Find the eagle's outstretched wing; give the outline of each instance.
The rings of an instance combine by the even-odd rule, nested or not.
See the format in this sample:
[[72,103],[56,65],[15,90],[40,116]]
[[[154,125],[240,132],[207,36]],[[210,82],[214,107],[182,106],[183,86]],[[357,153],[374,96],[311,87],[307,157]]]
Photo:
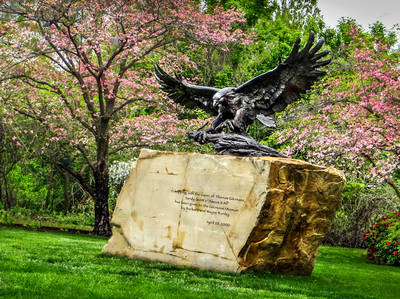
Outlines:
[[329,50],[318,53],[324,43],[324,38],[320,39],[312,49],[315,34],[311,32],[307,43],[304,48],[300,51],[300,37],[295,43],[291,53],[288,58],[274,69],[268,72],[262,74],[254,78],[234,89],[234,91],[247,97],[255,102],[255,107],[258,113],[268,116],[285,109],[287,105],[295,101],[300,95],[308,90],[318,78],[326,74],[326,72],[317,69],[320,67],[329,64],[331,60],[326,60],[320,61],[321,58],[329,54]]
[[162,90],[166,92],[171,99],[172,99],[177,103],[181,104],[188,108],[194,108],[199,107],[203,109],[214,116],[218,114],[217,108],[213,108],[212,98],[214,94],[221,89],[203,86],[200,86],[189,84],[175,77],[173,77],[166,73],[159,65],[155,65],[155,71],[156,77],[160,85]]

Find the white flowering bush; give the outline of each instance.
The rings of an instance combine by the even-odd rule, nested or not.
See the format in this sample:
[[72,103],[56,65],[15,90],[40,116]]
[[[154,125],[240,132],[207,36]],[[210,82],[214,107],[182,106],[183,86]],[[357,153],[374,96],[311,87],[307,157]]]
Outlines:
[[109,169],[110,179],[110,186],[115,187],[119,186],[121,188],[125,180],[129,174],[137,159],[132,159],[134,160],[126,161],[127,162],[121,161],[116,161],[112,162]]
[[109,168],[110,182],[109,180],[111,195],[111,206],[114,206],[113,203],[118,195],[122,187],[132,168],[136,163],[137,159],[133,159],[125,162],[123,161],[116,161],[112,162]]

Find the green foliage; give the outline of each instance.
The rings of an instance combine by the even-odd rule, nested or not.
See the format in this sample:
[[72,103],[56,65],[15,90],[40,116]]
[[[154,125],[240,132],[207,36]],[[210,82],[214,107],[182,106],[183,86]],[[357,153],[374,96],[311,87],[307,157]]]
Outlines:
[[366,244],[362,237],[362,233],[371,226],[374,220],[381,215],[395,209],[396,203],[392,196],[388,197],[389,193],[385,188],[372,187],[372,186],[363,182],[348,180],[345,184],[343,192],[343,197],[342,204],[333,221],[330,232],[325,235],[324,243],[335,246],[339,246],[361,248],[365,248]]
[[33,228],[53,228],[61,230],[68,229],[75,229],[91,231],[94,224],[94,217],[93,213],[76,213],[78,212],[64,214],[60,212],[47,213],[43,211],[37,212],[16,206],[9,210],[4,210],[0,209],[0,224],[9,225],[18,225]]
[[233,74],[233,70],[231,66],[227,65],[219,72],[215,74],[215,87],[219,88],[223,88],[229,86],[233,86],[234,84],[232,81]]
[[227,9],[232,7],[244,12],[248,27],[253,27],[257,25],[260,20],[268,20],[272,22],[274,21],[281,20],[293,28],[302,28],[308,30],[310,30],[312,26],[311,24],[323,26],[319,8],[317,6],[317,0],[246,0],[206,0],[207,8],[211,11],[216,5],[221,6]]
[[395,265],[400,266],[400,246],[399,242],[400,238],[400,212],[396,212],[384,216],[364,233],[364,240],[366,240],[368,247],[367,257],[370,262],[381,264]]
[[400,268],[365,263],[364,250],[336,248],[321,246],[313,273],[311,277],[272,274],[268,272],[250,272],[241,274],[219,273],[175,266],[160,263],[141,261],[101,255],[100,252],[107,240],[101,238],[88,236],[48,233],[0,228],[0,297],[11,298],[180,298],[341,298],[394,298],[396,294],[400,294]]
[[40,210],[43,200],[46,196],[47,192],[47,187],[44,181],[46,177],[45,173],[47,172],[47,169],[33,160],[25,161],[25,169],[17,164],[9,174],[9,179],[11,183],[15,186],[14,190],[15,190],[17,199],[20,206],[27,207],[33,210]]
[[[354,19],[343,18],[337,27],[326,29],[316,4],[317,0],[289,1],[261,0],[206,0],[209,10],[218,5],[228,8],[235,8],[244,12],[247,22],[238,26],[254,35],[254,42],[247,46],[239,45],[232,46],[226,51],[217,51],[211,47],[191,49],[189,40],[176,43],[176,51],[192,58],[197,67],[187,65],[184,59],[179,62],[183,77],[194,78],[203,84],[217,87],[236,86],[257,75],[274,68],[280,60],[288,55],[295,40],[300,36],[305,41],[311,29],[319,36],[323,35],[335,61],[328,67],[332,76],[341,76],[342,80],[338,88],[345,88],[346,81],[359,80],[347,56],[352,50],[349,43],[354,39],[349,33],[350,29],[357,24]],[[17,206],[10,210],[2,212],[0,203],[0,217],[4,223],[13,224],[18,217],[40,222],[47,221],[59,224],[93,224],[93,207],[87,196],[81,189],[77,190],[71,178],[65,189],[62,183],[68,178],[55,170],[54,164],[74,162],[76,173],[83,173],[85,178],[89,178],[88,169],[84,167],[84,161],[79,161],[67,151],[56,147],[54,161],[44,161],[35,157],[44,143],[38,142],[37,149],[30,148],[28,154],[19,161],[8,175],[9,187],[15,194]],[[367,182],[360,182],[354,177],[345,186],[342,207],[338,212],[331,231],[327,236],[326,243],[335,245],[360,247],[365,246],[360,236],[360,232],[364,231],[378,215],[393,209],[386,189],[369,186]],[[154,145],[154,149],[177,151],[197,151],[203,153],[215,153],[210,144],[200,145],[194,143],[182,135],[175,140],[164,145]],[[285,143],[280,143],[278,137],[257,121],[249,129],[249,133],[261,143],[279,150],[292,145],[290,139]],[[373,46],[376,36],[392,49],[396,41],[395,33],[385,28],[379,21],[370,26],[370,32],[360,30],[359,34]],[[140,100],[135,108],[123,111],[125,119],[149,115],[164,109]],[[162,58],[162,54],[155,54],[136,64],[131,70],[143,69],[152,74],[154,62]],[[184,120],[193,118],[206,119],[210,116],[200,108],[196,110],[186,110],[178,115],[179,119]],[[139,148],[116,154],[111,159],[130,159],[138,154]],[[300,106],[310,111],[321,108],[310,103],[306,97],[291,107]],[[293,121],[290,125],[295,127],[301,120],[304,114],[296,115],[292,110],[286,119],[291,117]],[[111,188],[110,211],[114,208],[119,190]],[[19,118],[14,120],[25,128],[32,129],[32,123]],[[310,97],[317,98],[324,84],[323,80]],[[39,95],[46,98],[51,94],[47,91],[40,91]],[[302,160],[304,153],[297,152],[294,157]],[[49,179],[51,171],[55,171],[53,183]],[[393,177],[400,180],[400,169]],[[33,130],[46,130],[46,127],[38,127]],[[13,150],[8,150],[11,156],[15,154]],[[21,137],[30,140],[30,135]],[[46,198],[50,199],[50,203],[46,203]]]
[[206,0],[207,5],[209,9],[213,8],[218,5],[223,7],[227,9],[228,8],[236,8],[241,10],[245,13],[245,17],[247,21],[248,26],[254,26],[260,18],[272,18],[273,12],[277,9],[275,1],[267,0],[253,0],[249,1],[237,0]]
[[325,39],[327,44],[332,49],[334,53],[339,51],[340,47],[347,46],[354,40],[350,33],[352,28],[359,27],[355,19],[349,18],[341,18],[338,24],[336,29],[327,29],[324,34]]
[[[248,128],[248,133],[256,140],[264,144],[264,140],[269,138],[269,137],[273,131],[273,130],[266,128],[261,122],[256,119]],[[266,144],[266,145],[270,146],[267,144]]]
[[[311,30],[315,31],[318,35],[322,32],[320,28],[312,28],[305,30],[301,27],[289,26],[285,20],[278,19],[273,22],[267,19],[260,19],[254,30],[256,35],[255,42],[246,47],[242,47],[241,51],[232,58],[234,63],[235,71],[235,77],[236,81],[243,83],[251,78],[274,68],[280,61],[285,59],[289,55],[293,45],[298,37],[303,37],[302,42],[304,43],[308,34]],[[238,57],[236,65],[235,57]]]
[[[354,38],[350,33],[357,27],[357,36],[365,41],[372,47],[378,38],[382,45],[386,45],[389,49],[393,49],[397,41],[397,36],[395,30],[387,29],[381,22],[377,21],[369,26],[369,31],[365,30],[357,23],[355,19],[349,18],[341,18],[336,28],[328,28],[321,33],[324,36],[325,40],[331,51],[331,55],[335,60],[339,59],[341,60],[347,58],[349,54],[357,44],[354,40]],[[332,68],[331,64],[330,68]]]
[[46,219],[51,220],[56,220],[58,223],[63,224],[83,225],[88,226],[93,226],[94,224],[94,214],[92,213],[70,213],[64,214],[60,212],[61,213],[52,213],[54,214],[48,216]]
[[[79,212],[85,209],[81,206],[87,203],[84,200],[88,198],[77,183],[70,178],[67,174],[63,172],[55,165],[46,160],[24,156],[23,160],[17,162],[12,168],[7,175],[8,190],[12,190],[12,196],[15,197],[15,208],[19,208],[30,211],[29,214],[35,215],[52,211],[68,213],[72,211]],[[59,159],[59,163],[69,164],[73,157],[65,156]]]
[[[313,141],[329,142],[333,139],[329,136],[321,136],[319,127],[313,125],[323,118],[327,128],[335,129],[344,140],[347,132],[351,129],[349,125],[340,125],[342,120],[351,121],[339,114],[347,109],[331,114],[327,118],[324,112],[331,107],[338,107],[347,101],[357,101],[357,90],[350,92],[347,99],[343,95],[352,85],[356,83],[368,90],[367,82],[361,82],[361,73],[355,69],[355,62],[351,55],[358,46],[360,50],[361,41],[365,41],[369,49],[375,49],[377,44],[375,37],[382,36],[389,39],[392,34],[376,23],[373,32],[367,32],[359,28],[354,28],[357,24],[353,19],[342,19],[336,29],[327,29],[322,33],[330,50],[333,61],[328,67],[328,75],[316,84],[307,96],[290,105],[289,109],[283,112],[277,122],[284,129],[293,132],[292,138],[288,139],[279,146],[295,147],[297,143],[302,145],[294,149],[292,157],[310,160],[315,163],[336,167],[346,172],[348,181],[345,186],[342,205],[332,224],[331,230],[326,236],[324,242],[329,245],[355,247],[365,247],[366,243],[362,239],[362,234],[373,222],[378,216],[393,211],[399,203],[395,193],[389,186],[376,181],[366,176],[371,172],[367,167],[368,163],[355,163],[351,159],[345,160],[342,152],[331,153],[331,160],[320,158],[326,153],[325,149],[312,147]],[[329,83],[335,81],[335,86],[338,96],[324,102],[324,90]],[[392,55],[391,49],[387,52],[379,52],[385,55]],[[281,131],[276,134],[281,137],[286,135]],[[316,129],[305,130],[308,126]],[[341,146],[348,151],[349,147]],[[397,184],[398,177],[393,183]]]
[[199,108],[197,110],[196,108],[195,114],[196,112],[196,117],[199,119],[206,119],[210,117],[208,113],[203,110]]
[[[214,53],[212,65],[207,68],[202,67],[203,70],[199,73],[200,77],[205,78],[204,82],[218,87],[235,86],[244,82],[255,76],[272,69],[284,58],[289,54],[293,44],[298,37],[306,37],[312,29],[318,35],[322,34],[325,26],[315,0],[289,1],[265,0],[253,0],[249,1],[237,0],[225,0],[221,1],[207,0],[207,8],[211,11],[217,5],[222,6],[227,9],[232,8],[244,12],[247,23],[241,25],[241,28],[252,34],[254,41],[250,44],[245,46],[241,45],[234,46],[230,51],[229,57],[224,57],[225,53]],[[210,69],[217,70],[211,73]]]
[[382,44],[388,46],[386,47],[391,48],[396,44],[397,40],[396,32],[392,30],[388,30],[382,22],[378,21],[369,26],[370,32],[373,37],[378,39]]
[[0,223],[7,225],[11,225],[15,224],[14,218],[9,216],[9,213],[5,210],[1,208],[0,209]]
[[342,195],[344,200],[351,203],[355,202],[359,196],[360,192],[362,192],[365,188],[365,184],[363,183],[349,181],[345,184],[344,188],[343,193]]

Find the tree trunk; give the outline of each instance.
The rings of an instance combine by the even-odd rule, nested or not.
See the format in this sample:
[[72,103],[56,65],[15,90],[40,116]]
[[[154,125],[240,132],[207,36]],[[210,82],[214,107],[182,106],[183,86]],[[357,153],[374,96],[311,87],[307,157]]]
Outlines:
[[2,184],[2,180],[0,178],[0,203],[3,203],[3,208],[5,206],[3,200]]
[[400,191],[397,187],[392,181],[388,180],[387,181],[387,182],[392,188],[395,192],[397,196],[397,197],[400,201]]
[[109,195],[108,176],[108,170],[107,173],[103,172],[99,172],[99,173],[95,175],[95,195],[94,199],[95,217],[94,234],[102,236],[111,236],[111,228],[109,220],[109,214],[108,199]]
[[111,228],[109,218],[109,208],[108,204],[109,192],[109,180],[108,161],[109,155],[108,151],[109,147],[108,126],[108,119],[102,118],[99,127],[97,141],[97,163],[94,170],[95,190],[94,199],[95,217],[94,234],[102,236],[111,236]]
[[62,172],[63,182],[63,195],[64,193],[63,209],[64,214],[67,214],[70,209],[71,205],[71,198],[69,193],[69,189],[70,181],[68,173],[66,173]]
[[54,183],[55,185],[54,178],[54,170],[51,170],[50,175],[48,187],[45,200],[43,205],[43,209],[47,211],[49,211],[51,197],[52,195],[52,191],[54,188]]
[[2,175],[4,184],[4,196],[5,194],[4,201],[4,209],[8,210],[9,209],[12,207],[12,200],[10,198],[10,192],[8,186],[7,178],[3,171]]

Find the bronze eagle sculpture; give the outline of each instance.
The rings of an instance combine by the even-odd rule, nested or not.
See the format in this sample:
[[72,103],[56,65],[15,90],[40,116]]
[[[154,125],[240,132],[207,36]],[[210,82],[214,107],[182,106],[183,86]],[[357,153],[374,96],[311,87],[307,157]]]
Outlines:
[[246,136],[247,127],[258,118],[266,127],[275,128],[273,114],[282,111],[291,103],[295,101],[313,85],[320,77],[325,75],[326,71],[318,70],[323,66],[329,64],[331,60],[320,60],[330,53],[326,50],[318,53],[324,43],[323,37],[312,47],[314,43],[314,35],[312,31],[304,48],[300,50],[300,38],[297,39],[289,56],[274,69],[259,75],[237,87],[228,87],[220,89],[211,87],[199,86],[187,83],[176,77],[170,76],[157,65],[155,67],[155,73],[162,90],[166,92],[172,100],[189,108],[199,107],[211,114],[216,116],[208,129],[192,136],[196,141],[204,142],[206,134],[220,134],[226,127],[235,134]]

